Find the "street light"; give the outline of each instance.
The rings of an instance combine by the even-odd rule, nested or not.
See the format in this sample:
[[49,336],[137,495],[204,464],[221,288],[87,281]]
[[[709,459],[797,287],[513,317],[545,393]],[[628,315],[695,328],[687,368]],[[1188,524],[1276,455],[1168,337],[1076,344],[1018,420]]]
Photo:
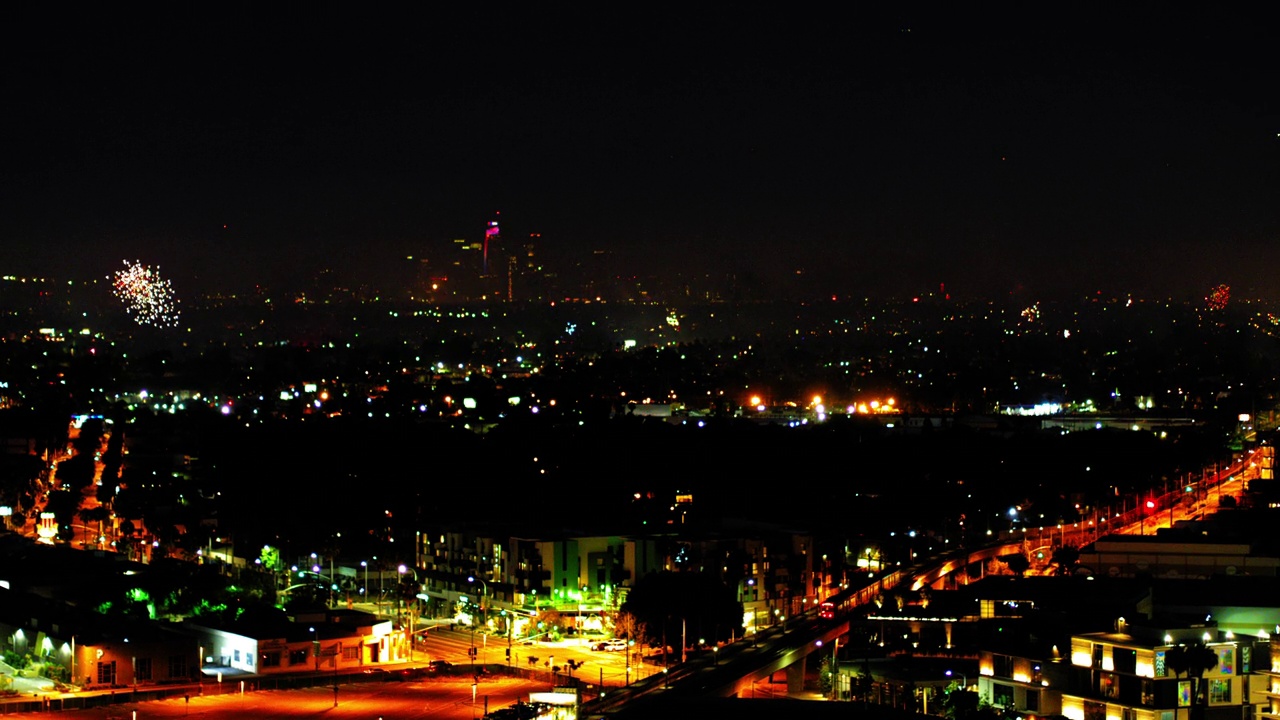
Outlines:
[[[487,629],[487,600],[488,596],[487,583],[483,578],[479,578],[473,575],[468,575],[468,582],[473,584],[478,581],[482,583],[483,595],[480,604],[481,621]],[[474,642],[475,626],[475,622],[470,623],[472,627],[471,640],[471,652],[474,658],[475,648]],[[487,649],[487,635],[482,635],[482,641]]]
[[488,599],[487,582],[482,578],[478,578],[474,576],[468,576],[468,582],[473,584],[478,581],[482,584],[483,594],[483,598],[480,605],[482,620],[487,628],[487,597]]
[[313,645],[315,660],[315,668],[318,673],[320,669],[320,643],[318,637],[318,630],[314,627],[310,627],[309,629],[313,634]]
[[364,581],[363,586],[361,589],[361,594],[366,602],[367,604],[368,584],[368,565],[367,561],[361,561],[361,566],[364,570]]
[[414,584],[414,604],[408,608],[408,623],[409,629],[407,635],[410,652],[410,662],[413,658],[413,643],[417,620],[416,613],[417,579],[416,568],[409,567],[404,564],[399,564],[398,569],[400,576],[398,596],[398,612],[401,629],[405,626],[405,613],[401,611],[403,598],[403,575],[408,572],[412,572]]
[[839,648],[839,636],[834,641],[832,650],[831,661],[831,670],[832,680],[831,684],[832,690],[832,700],[839,700],[840,692],[839,684],[840,682],[840,669],[838,656]]
[[[402,593],[401,588],[397,587],[397,616],[402,616]],[[403,576],[407,571],[407,566],[401,563],[398,567],[399,579],[398,586],[403,584]]]
[[[967,691],[968,684],[967,683],[967,677],[964,673],[960,673],[962,680],[962,685],[960,689],[962,691]],[[950,678],[954,677],[953,676],[953,671],[949,669],[945,671],[945,675]]]

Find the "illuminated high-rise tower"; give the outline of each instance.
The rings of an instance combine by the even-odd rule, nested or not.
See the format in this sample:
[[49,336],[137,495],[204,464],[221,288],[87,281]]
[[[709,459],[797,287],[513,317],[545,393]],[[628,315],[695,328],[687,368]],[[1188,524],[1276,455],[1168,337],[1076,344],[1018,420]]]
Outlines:
[[[482,275],[489,276],[489,247],[491,242],[496,243],[500,240],[500,231],[498,219],[490,220],[486,229],[483,248],[482,271]],[[500,215],[500,212],[496,212],[495,216]]]
[[523,256],[520,263],[519,273],[523,284],[522,296],[527,300],[539,301],[545,299],[546,291],[543,269],[536,255],[536,243],[541,240],[541,233],[530,233],[523,247]]

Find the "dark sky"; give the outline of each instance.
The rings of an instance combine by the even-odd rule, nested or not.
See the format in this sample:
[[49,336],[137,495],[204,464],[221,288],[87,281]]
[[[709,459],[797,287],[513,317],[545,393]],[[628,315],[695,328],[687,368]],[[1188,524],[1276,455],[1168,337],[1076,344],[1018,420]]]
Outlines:
[[477,237],[497,209],[508,237],[539,231],[546,256],[570,258],[607,248],[636,271],[731,271],[763,282],[803,269],[816,285],[844,294],[927,291],[941,282],[969,296],[1092,290],[1198,297],[1221,281],[1243,294],[1280,298],[1270,279],[1279,260],[1280,71],[1273,24],[1247,14],[1171,15],[1168,5],[1129,5],[1122,16],[1103,6],[1041,5],[982,15],[953,11],[792,8],[595,6],[507,11],[421,9],[406,15],[293,8],[264,16],[260,6],[210,5],[178,14],[81,15],[66,8],[0,22],[3,102],[0,115],[0,272],[105,277],[126,257],[160,265],[179,290],[287,281],[325,265],[371,277],[408,254],[431,255],[455,237]]

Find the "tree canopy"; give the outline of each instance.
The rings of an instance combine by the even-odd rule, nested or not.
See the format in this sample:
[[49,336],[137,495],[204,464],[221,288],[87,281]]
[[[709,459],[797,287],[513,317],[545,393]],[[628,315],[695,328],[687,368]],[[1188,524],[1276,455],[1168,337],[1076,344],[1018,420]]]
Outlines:
[[1166,652],[1166,664],[1177,675],[1186,674],[1191,684],[1191,695],[1190,716],[1194,720],[1204,717],[1204,711],[1208,701],[1207,694],[1203,690],[1202,678],[1204,673],[1218,666],[1218,657],[1212,648],[1200,643],[1189,645],[1182,645],[1171,648]]
[[1080,552],[1078,548],[1068,545],[1064,545],[1054,549],[1051,556],[1051,563],[1055,568],[1055,574],[1060,575],[1070,575],[1079,563],[1080,556]]
[[1011,572],[1020,576],[1025,574],[1030,566],[1030,561],[1026,556],[1020,552],[1001,556],[999,560],[1008,566]]
[[682,629],[691,643],[701,639],[712,643],[742,633],[743,608],[733,589],[708,574],[696,572],[663,572],[645,576],[629,594],[620,611],[634,616],[637,628],[644,631],[648,645],[660,645],[665,637],[667,645],[679,645]]

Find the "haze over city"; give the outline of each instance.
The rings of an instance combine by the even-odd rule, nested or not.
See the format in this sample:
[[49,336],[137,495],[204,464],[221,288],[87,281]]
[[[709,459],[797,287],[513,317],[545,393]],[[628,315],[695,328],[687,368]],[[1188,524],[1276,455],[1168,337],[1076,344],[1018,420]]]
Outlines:
[[32,10],[4,31],[4,166],[0,171],[0,264],[21,275],[100,279],[128,258],[159,266],[186,292],[243,292],[257,285],[302,287],[322,267],[393,293],[409,256],[443,265],[455,239],[478,240],[499,211],[507,247],[537,233],[540,257],[564,274],[596,252],[611,258],[597,273],[734,277],[760,297],[805,291],[814,297],[920,293],[945,284],[965,297],[1123,292],[1190,300],[1225,282],[1241,297],[1272,297],[1267,270],[1277,259],[1276,164],[1280,130],[1265,23],[1227,9],[1203,16],[1149,5],[1090,13],[855,8],[840,21],[817,12],[781,19],[723,7],[594,15],[566,10],[438,10],[423,18],[317,9],[285,16],[236,8],[206,13],[95,10],[55,17]]

